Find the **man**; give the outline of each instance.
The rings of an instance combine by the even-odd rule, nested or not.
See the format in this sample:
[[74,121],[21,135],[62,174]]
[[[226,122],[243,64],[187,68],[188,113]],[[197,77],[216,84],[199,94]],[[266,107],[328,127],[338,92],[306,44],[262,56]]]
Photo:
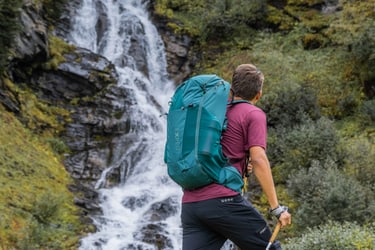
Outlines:
[[[260,213],[246,200],[237,192],[215,183],[213,183],[198,189],[192,190],[184,190],[182,202],[183,250],[219,250],[228,238],[242,250],[250,250],[265,249],[271,236],[271,232],[266,222]],[[257,178],[268,200],[271,209],[271,213],[277,217],[283,227],[291,224],[291,216],[285,207],[279,205],[269,162],[265,151],[267,134],[266,116],[264,112],[254,105],[261,97],[264,77],[261,71],[251,64],[244,64],[237,67],[233,74],[230,99],[233,103],[227,107],[228,124],[221,141],[223,152],[227,158],[232,159],[232,164],[242,174],[248,166],[248,159],[250,160],[249,165]],[[270,249],[281,249],[278,241]],[[250,103],[243,102],[235,104],[236,100],[245,100]]]

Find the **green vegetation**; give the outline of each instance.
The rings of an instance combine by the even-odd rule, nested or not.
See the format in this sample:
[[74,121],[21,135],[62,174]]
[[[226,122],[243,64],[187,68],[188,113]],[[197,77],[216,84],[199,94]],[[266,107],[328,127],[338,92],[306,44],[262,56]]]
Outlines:
[[63,165],[47,143],[43,142],[43,138],[35,136],[32,131],[26,128],[10,113],[0,106],[0,181],[1,185],[0,194],[0,249],[76,249],[80,234],[83,228],[79,221],[79,210],[73,203],[73,196],[67,188],[71,180]]
[[18,22],[18,17],[20,12],[20,8],[23,0],[0,0],[0,72],[2,72],[7,61],[8,53],[9,55],[9,50],[12,46],[14,37],[20,29],[20,25]]
[[300,204],[296,213],[296,226],[302,230],[306,227],[311,227],[324,224],[327,220],[333,220],[337,222],[342,222],[346,221],[357,222],[363,225],[374,220],[375,204],[374,195],[370,188],[367,188],[352,176],[347,175],[337,169],[337,164],[333,161],[329,159],[322,165],[319,161],[313,161],[309,170],[303,169],[294,174],[289,179],[288,189],[293,197]]
[[[77,249],[79,238],[85,229],[80,220],[80,211],[74,204],[73,194],[68,190],[68,186],[72,184],[72,180],[62,164],[62,154],[70,151],[67,147],[58,137],[69,120],[70,113],[64,109],[49,104],[38,99],[36,95],[28,88],[27,84],[17,85],[7,78],[7,74],[3,73],[0,85],[11,100],[18,105],[20,112],[16,115],[8,112],[0,104],[0,181],[1,185],[0,194],[0,249]],[[14,41],[15,34],[20,31],[19,14],[22,1],[14,1],[0,0],[0,71],[3,72]],[[72,48],[55,37],[49,37],[51,59],[44,66],[51,69],[55,68],[58,63],[64,60],[62,56],[63,52]],[[55,18],[59,10],[55,6],[56,1],[46,1],[47,5],[45,5],[47,18]],[[32,64],[26,74],[32,74]]]
[[[262,5],[259,1],[206,1],[156,0],[156,13],[169,17],[171,28],[177,32],[183,32],[197,36],[197,50],[201,60],[196,66],[195,73],[215,73],[230,81],[233,70],[241,63],[255,63],[265,75],[264,95],[259,105],[267,113],[269,124],[268,152],[272,165],[280,201],[292,208],[294,225],[290,228],[282,231],[279,237],[286,244],[285,249],[375,249],[374,227],[375,199],[375,101],[375,42],[374,15],[375,1],[371,0],[357,2],[349,0],[329,1],[316,0],[308,1],[294,0],[285,2],[285,6]],[[255,178],[251,176],[249,189],[252,202],[266,214],[266,198],[257,191]],[[332,11],[322,11],[328,2],[335,4]],[[244,10],[250,4],[256,4],[250,9]],[[238,8],[242,8],[250,17]]]
[[42,4],[43,4],[43,8],[45,11],[46,15],[46,19],[48,20],[50,24],[54,24],[54,22],[56,22],[62,13],[65,6],[68,1],[69,0],[41,0]]
[[[278,1],[244,0],[153,0],[154,13],[169,19],[168,26],[177,34],[186,34],[192,37],[194,44],[193,49],[200,58],[193,73],[215,73],[230,81],[232,72],[238,64],[251,62],[258,66],[266,76],[264,95],[259,105],[268,114],[269,126],[268,153],[272,164],[280,201],[292,209],[294,225],[290,228],[282,231],[279,237],[288,249],[374,249],[375,197],[375,35],[375,0],[357,1],[298,0]],[[16,119],[14,114],[8,113],[0,104],[0,245],[0,249],[76,249],[78,238],[83,229],[79,222],[79,213],[67,188],[71,181],[61,162],[62,154],[69,150],[58,137],[69,118],[69,112],[42,101],[27,87],[27,83],[16,85],[4,75],[1,86],[10,99],[19,105],[20,111]],[[18,17],[22,1],[0,0],[0,72],[5,68],[15,36],[20,28]],[[49,59],[42,67],[47,70],[53,70],[64,60],[63,53],[73,48],[54,36],[49,36]],[[60,13],[66,0],[40,0],[35,2],[42,5],[50,28]],[[251,201],[266,213],[267,204],[252,175],[250,180]],[[327,3],[334,4],[333,11],[322,11]],[[32,64],[25,74],[33,74]],[[72,100],[77,106],[80,100]]]
[[[201,47],[207,43],[215,43],[215,45],[220,45],[216,42],[230,41],[231,39],[242,40],[246,40],[248,36],[255,33],[247,28],[251,26],[257,27],[265,19],[267,6],[264,0],[229,0],[231,1],[213,0],[204,1],[198,0],[187,1],[171,0],[160,0],[155,2],[155,13],[159,15],[166,16],[173,20],[179,20],[176,23],[172,22],[169,23],[170,27],[174,28],[177,33],[186,33],[195,38]],[[236,36],[231,37],[231,34],[236,34]]]
[[284,245],[285,249],[292,250],[299,250],[303,249],[316,250],[326,249],[355,250],[361,250],[366,249],[370,250],[374,248],[375,228],[375,224],[367,225],[362,227],[355,223],[354,224],[346,222],[341,224],[340,223],[328,221],[324,226],[316,227],[312,229],[308,229],[306,233],[302,237],[289,239],[287,244]]
[[55,106],[49,105],[49,104],[38,99],[36,95],[29,89],[25,87],[21,87],[14,85],[9,79],[5,78],[1,80],[3,80],[9,91],[9,92],[20,106],[20,110],[21,110],[19,119],[30,129],[35,133],[43,136],[47,138],[57,136],[61,133],[64,129],[65,124],[70,120],[70,112],[62,108]]
[[49,35],[49,51],[50,57],[48,61],[44,66],[46,70],[56,70],[59,64],[65,62],[66,59],[64,58],[63,54],[66,53],[72,52],[76,46],[68,44],[60,38],[59,38],[55,36]]

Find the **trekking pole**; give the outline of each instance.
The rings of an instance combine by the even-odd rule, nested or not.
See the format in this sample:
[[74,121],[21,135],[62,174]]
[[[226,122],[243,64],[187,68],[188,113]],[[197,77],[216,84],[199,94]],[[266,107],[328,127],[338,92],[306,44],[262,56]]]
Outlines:
[[271,237],[267,246],[266,250],[269,250],[271,246],[275,240],[278,234],[281,227],[281,223],[282,222],[278,221],[273,233]]

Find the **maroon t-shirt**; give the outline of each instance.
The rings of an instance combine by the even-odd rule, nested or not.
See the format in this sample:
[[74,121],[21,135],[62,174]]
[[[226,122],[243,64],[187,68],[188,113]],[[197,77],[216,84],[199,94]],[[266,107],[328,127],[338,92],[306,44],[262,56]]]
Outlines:
[[[255,146],[259,146],[266,149],[267,128],[266,117],[265,113],[259,108],[253,105],[246,103],[239,103],[237,104],[228,106],[227,113],[228,122],[226,131],[223,132],[221,142],[224,155],[234,162],[233,166],[237,168],[242,174],[245,164],[246,152],[248,152],[249,148]],[[185,190],[182,199],[182,203],[195,202],[215,198],[238,195],[238,193],[221,185],[214,183],[192,191]]]

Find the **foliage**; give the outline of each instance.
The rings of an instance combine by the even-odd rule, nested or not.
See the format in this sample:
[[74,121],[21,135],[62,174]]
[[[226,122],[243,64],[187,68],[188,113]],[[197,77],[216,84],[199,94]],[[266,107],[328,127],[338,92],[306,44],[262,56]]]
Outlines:
[[61,155],[69,152],[69,148],[68,147],[61,139],[54,137],[50,137],[45,139],[45,140],[51,147],[51,148],[56,154]]
[[329,160],[325,162],[321,161],[313,161],[309,169],[302,169],[290,177],[288,183],[288,189],[292,196],[299,204],[294,214],[294,220],[297,225],[302,228],[310,227],[324,224],[328,220],[332,220],[341,222],[348,221],[355,221],[362,224],[374,220],[375,208],[374,194],[368,190],[352,177],[345,175],[342,171],[338,170],[337,166],[333,161]]
[[373,0],[362,1],[358,2],[349,0],[339,0],[342,10],[339,14],[338,18],[332,23],[326,33],[333,41],[339,44],[343,44],[351,47],[353,53],[360,61],[369,60],[367,59],[375,60],[375,28],[373,24],[375,18],[375,14],[373,8],[375,5],[375,1]]
[[[375,20],[375,13],[373,9],[375,5],[375,0],[360,1],[360,2],[348,0],[339,0],[342,10],[339,14],[338,18],[333,22],[331,24],[329,29],[325,33],[333,42],[347,46],[351,53],[351,57],[347,60],[354,60],[355,64],[355,72],[360,75],[362,83],[367,90],[369,96],[375,96],[375,86],[374,82],[375,76],[375,27],[373,24]],[[370,84],[370,87],[365,85]]]
[[9,50],[12,46],[14,37],[20,29],[20,25],[18,19],[22,2],[22,0],[0,0],[0,72],[2,72],[4,68],[8,56]]
[[[302,234],[311,217],[314,222],[309,225],[324,224],[327,219],[358,221],[362,223],[374,219],[370,215],[374,213],[374,163],[374,103],[371,95],[374,81],[373,44],[374,0],[363,1],[339,0],[285,1],[281,4],[271,1],[259,18],[260,25],[233,21],[221,15],[217,22],[210,23],[218,13],[225,13],[227,1],[221,1],[221,6],[211,1],[158,0],[157,4],[163,3],[179,32],[195,30],[193,40],[201,39],[206,42],[203,52],[194,73],[215,73],[230,81],[233,70],[241,63],[254,63],[265,75],[263,96],[258,104],[267,114],[269,125],[269,132],[267,152],[272,165],[280,201],[293,207],[294,235]],[[268,204],[256,183],[251,181],[250,191],[253,203],[263,209]],[[323,8],[327,4],[333,8],[327,11]],[[285,181],[287,184],[288,196],[284,188]],[[311,249],[298,246],[294,249]],[[316,238],[325,238],[317,233]],[[215,37],[216,41],[210,41],[210,37]],[[362,242],[362,247],[366,249],[367,245]],[[322,249],[319,242],[316,249]],[[231,12],[228,16],[233,16],[235,12]],[[210,49],[215,52],[208,55]],[[242,33],[237,32],[235,25]]]
[[70,120],[70,112],[62,108],[52,106],[38,99],[34,93],[30,89],[24,88],[19,87],[14,84],[8,79],[2,79],[9,88],[15,97],[14,97],[20,105],[21,114],[20,119],[26,124],[29,129],[34,130],[35,133],[43,134],[47,136],[59,135],[64,129],[64,125]]
[[67,43],[60,38],[55,36],[49,35],[48,39],[49,45],[48,47],[50,56],[48,61],[45,63],[44,67],[48,70],[55,70],[57,69],[59,64],[66,61],[65,56],[64,58],[64,53],[68,53],[74,50],[75,46]]
[[[48,193],[35,198],[35,202],[31,204],[30,213],[31,217],[26,214],[24,215],[27,216],[25,226],[19,233],[20,238],[15,242],[19,249],[60,249],[62,248],[73,249],[77,242],[77,238],[74,236],[74,232],[69,231],[74,228],[72,224],[61,224],[59,212],[64,205],[61,197],[55,194]],[[56,234],[60,234],[59,238],[52,241],[51,238],[54,238]]]
[[193,36],[203,44],[208,41],[217,42],[217,38],[224,40],[235,38],[243,33],[248,34],[247,30],[250,27],[258,26],[265,18],[267,7],[265,1],[259,0],[238,0],[226,1],[218,0],[202,1],[198,0],[188,1],[164,0],[157,0],[155,6],[155,12],[160,15],[164,15],[178,20],[183,24],[174,27]]
[[[265,75],[264,95],[259,104],[266,112],[269,120],[269,133],[268,154],[273,166],[280,202],[293,208],[292,212],[297,235],[303,233],[306,225],[317,226],[287,245],[286,249],[373,249],[374,225],[359,227],[353,224],[331,222],[323,225],[328,220],[367,222],[374,219],[374,144],[374,93],[374,47],[374,0],[359,1],[345,0],[332,1],[314,0],[305,1],[299,0],[283,1],[283,6],[277,6],[276,1],[228,0],[153,0],[156,13],[168,18],[168,24],[175,32],[190,35],[201,60],[193,72],[217,73],[230,81],[231,73],[238,64],[251,62],[257,65]],[[65,171],[53,152],[60,154],[69,150],[57,136],[70,116],[65,110],[55,108],[37,99],[35,94],[23,86],[15,86],[8,78],[4,83],[11,92],[10,98],[20,105],[19,119],[33,131],[25,129],[14,117],[0,108],[0,207],[0,248],[33,249],[73,249],[80,229],[71,195],[66,188],[70,181]],[[14,35],[18,28],[17,20],[20,1],[0,0],[0,69],[5,61]],[[64,59],[63,53],[74,49],[56,37],[49,36],[50,60],[44,65],[47,70],[55,70]],[[42,0],[43,7],[50,23],[54,21],[62,10],[65,0]],[[260,188],[252,186],[252,196],[260,199],[253,202],[265,209],[267,203],[263,196],[255,194]],[[326,3],[340,3],[332,13],[324,13],[318,9]],[[41,138],[35,138],[31,133],[37,133]],[[267,6],[267,2],[275,5]]]
[[356,179],[364,186],[370,187],[374,195],[373,200],[375,200],[375,182],[374,184],[375,176],[375,143],[370,138],[362,137],[353,137],[355,138],[346,139],[344,144],[345,150],[345,170],[348,174]]
[[362,115],[363,122],[367,123],[370,125],[375,123],[375,99],[371,99],[373,100],[368,100],[364,101],[360,111],[361,117]]
[[267,113],[268,126],[271,128],[281,127],[285,128],[294,127],[303,123],[308,119],[317,120],[320,116],[319,107],[317,103],[317,98],[311,88],[307,87],[295,86],[285,83],[286,84],[281,84],[275,87],[270,94],[264,96],[259,106]]
[[48,23],[52,24],[58,20],[64,10],[65,5],[68,3],[68,0],[42,0],[43,6],[44,11],[45,9],[46,15],[46,19],[50,22]]
[[362,97],[360,80],[353,75],[348,79],[346,74],[352,74],[353,66],[347,59],[349,55],[345,48],[322,48],[318,50],[305,50],[302,43],[304,36],[308,31],[305,28],[298,26],[286,36],[279,34],[259,33],[252,50],[252,60],[265,74],[265,95],[270,94],[276,95],[280,88],[281,84],[295,87],[299,85],[312,91],[317,98],[317,104],[319,105],[321,114],[329,117],[340,118],[350,115],[357,109]]
[[289,250],[298,250],[302,249],[317,250],[325,249],[326,250],[373,250],[375,247],[375,223],[367,226],[360,226],[355,223],[351,223],[347,222],[343,223],[329,221],[324,225],[308,229],[308,231],[301,237],[288,239],[288,243],[282,246]]
[[270,129],[268,152],[269,157],[271,162],[274,167],[276,181],[285,181],[291,173],[292,174],[300,169],[306,169],[310,167],[313,160],[322,161],[329,158],[336,161],[340,159],[341,152],[337,146],[339,141],[338,140],[336,132],[331,121],[324,117],[314,122],[307,118],[303,124],[297,126],[291,130],[280,127],[274,129]]
[[63,165],[52,151],[49,146],[27,129],[11,114],[6,111],[0,105],[0,181],[1,185],[0,194],[0,248],[5,249],[76,249],[79,234],[83,228],[79,221],[78,209],[73,203],[73,196],[66,187],[71,184],[71,180]]
[[270,5],[269,7],[268,5],[268,15],[266,20],[269,26],[274,29],[283,30],[289,30],[293,29],[295,22],[294,18],[289,15],[286,15],[284,10],[283,9],[279,9]]
[[288,4],[293,5],[300,5],[315,6],[313,5],[321,4],[325,2],[324,0],[288,0]]

